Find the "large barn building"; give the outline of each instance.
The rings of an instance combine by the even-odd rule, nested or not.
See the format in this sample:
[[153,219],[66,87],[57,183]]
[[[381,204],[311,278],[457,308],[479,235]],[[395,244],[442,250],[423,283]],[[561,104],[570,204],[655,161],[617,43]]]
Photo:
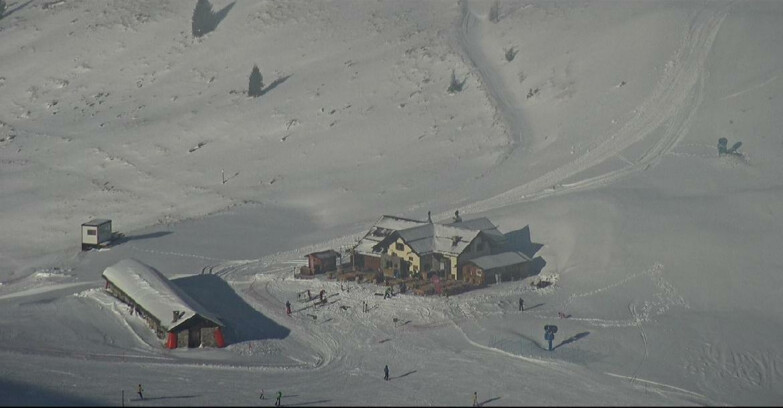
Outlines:
[[113,295],[130,306],[143,317],[161,340],[166,339],[166,347],[172,349],[180,347],[225,347],[225,342],[222,331],[224,325],[217,317],[209,312],[157,270],[134,259],[124,259],[106,268],[102,275],[106,282],[106,289]]

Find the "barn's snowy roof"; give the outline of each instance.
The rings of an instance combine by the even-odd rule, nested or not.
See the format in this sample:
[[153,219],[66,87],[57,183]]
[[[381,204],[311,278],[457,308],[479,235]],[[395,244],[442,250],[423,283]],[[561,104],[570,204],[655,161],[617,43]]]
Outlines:
[[112,221],[108,219],[93,219],[89,221],[82,224],[84,226],[99,226],[105,223],[109,223]]
[[[161,326],[164,330],[170,331],[196,315],[198,315],[219,325],[224,326],[222,322],[179,288],[157,270],[134,259],[124,259],[106,268],[102,276],[132,299],[141,307],[160,321]],[[172,323],[174,311],[185,312],[176,322]]]
[[354,248],[354,252],[362,254],[373,254],[373,247],[389,235],[396,231],[425,224],[428,222],[387,215],[382,215],[369,231],[357,244]]
[[472,263],[486,271],[491,269],[513,265],[530,261],[530,258],[519,252],[505,252],[499,254],[484,256],[472,259],[466,262]]

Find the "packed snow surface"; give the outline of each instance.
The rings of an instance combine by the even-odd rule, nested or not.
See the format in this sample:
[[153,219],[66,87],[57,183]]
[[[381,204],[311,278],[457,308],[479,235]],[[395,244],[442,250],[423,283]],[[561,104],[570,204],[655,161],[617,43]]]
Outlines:
[[[270,405],[279,390],[284,405],[468,405],[476,391],[480,405],[776,405],[783,401],[783,257],[783,80],[783,3],[775,1],[497,1],[497,19],[490,17],[495,1],[213,1],[213,31],[193,39],[191,21],[196,1],[152,0],[8,0],[0,30],[0,405]],[[533,259],[537,275],[449,297],[400,295],[383,300],[379,285],[293,278],[308,253],[331,248],[342,252],[356,244],[383,214],[445,224],[457,209],[465,221],[487,216],[504,233],[510,249]],[[228,347],[167,350],[143,320],[103,289],[102,271],[130,257],[159,271],[224,323]],[[123,236],[108,249],[80,252],[80,224],[94,218],[108,218]],[[263,96],[247,97],[249,74],[256,64],[263,77]],[[547,350],[543,326],[557,324],[553,351]],[[324,307],[301,297],[306,291],[327,293]],[[739,149],[733,154],[717,155],[720,137]],[[144,401],[135,394],[138,383],[144,385]]]

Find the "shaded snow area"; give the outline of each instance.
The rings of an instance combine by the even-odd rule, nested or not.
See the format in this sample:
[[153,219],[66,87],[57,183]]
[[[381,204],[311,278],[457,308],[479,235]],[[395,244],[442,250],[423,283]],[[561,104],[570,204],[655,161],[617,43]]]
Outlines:
[[[7,0],[0,34],[0,405],[272,405],[279,390],[284,405],[469,405],[476,391],[479,405],[776,405],[783,401],[783,257],[783,48],[783,3],[775,1],[580,2],[522,1],[213,1],[213,30],[195,39],[190,28],[196,0]],[[534,258],[536,275],[448,297],[399,295],[383,300],[381,285],[293,278],[309,252],[352,247],[383,214],[445,224],[457,209],[465,220],[486,216],[505,234],[511,249]],[[226,348],[168,349],[140,317],[104,290],[103,270],[129,257],[155,269],[225,324]],[[107,249],[80,252],[80,224],[94,218],[109,218],[121,236]],[[255,64],[264,78],[260,97],[247,97],[249,75]],[[327,294],[324,307],[299,299],[307,289]],[[544,325],[558,325],[551,352],[544,338]],[[720,138],[736,151],[718,155]],[[135,393],[139,383],[145,388],[142,402]]]

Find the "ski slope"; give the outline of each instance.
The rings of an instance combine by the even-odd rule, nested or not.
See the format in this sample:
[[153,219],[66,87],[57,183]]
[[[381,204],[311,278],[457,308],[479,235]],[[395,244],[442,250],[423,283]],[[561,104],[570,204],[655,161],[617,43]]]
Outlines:
[[[487,18],[493,2],[305,1],[213,2],[213,10],[221,16],[215,30],[196,40],[190,33],[194,2],[171,1],[16,0],[0,23],[0,280],[0,405],[271,405],[278,390],[287,406],[425,406],[468,405],[475,390],[481,406],[560,405],[775,405],[781,400],[783,315],[780,249],[783,234],[781,52],[783,4],[763,1],[611,2],[501,1],[497,23]],[[458,209],[465,219],[485,216],[538,259],[539,275],[450,297],[380,296],[382,286],[293,278],[310,251],[350,248],[381,214],[444,221]],[[228,347],[166,350],[142,320],[103,290],[102,270],[125,258],[135,258],[156,268],[227,323]],[[106,217],[126,236],[109,250],[79,251],[80,223]],[[257,99],[245,96],[251,66],[259,65],[267,92]],[[743,143],[738,155],[717,156],[717,139]],[[326,290],[327,306],[298,299],[299,292]],[[543,326],[558,325],[553,352],[546,349]],[[446,93],[452,73],[464,84],[461,92]],[[145,387],[144,402],[134,394],[139,382]],[[383,366],[390,365],[390,381],[383,381]],[[552,285],[536,289],[534,280],[546,280]]]

